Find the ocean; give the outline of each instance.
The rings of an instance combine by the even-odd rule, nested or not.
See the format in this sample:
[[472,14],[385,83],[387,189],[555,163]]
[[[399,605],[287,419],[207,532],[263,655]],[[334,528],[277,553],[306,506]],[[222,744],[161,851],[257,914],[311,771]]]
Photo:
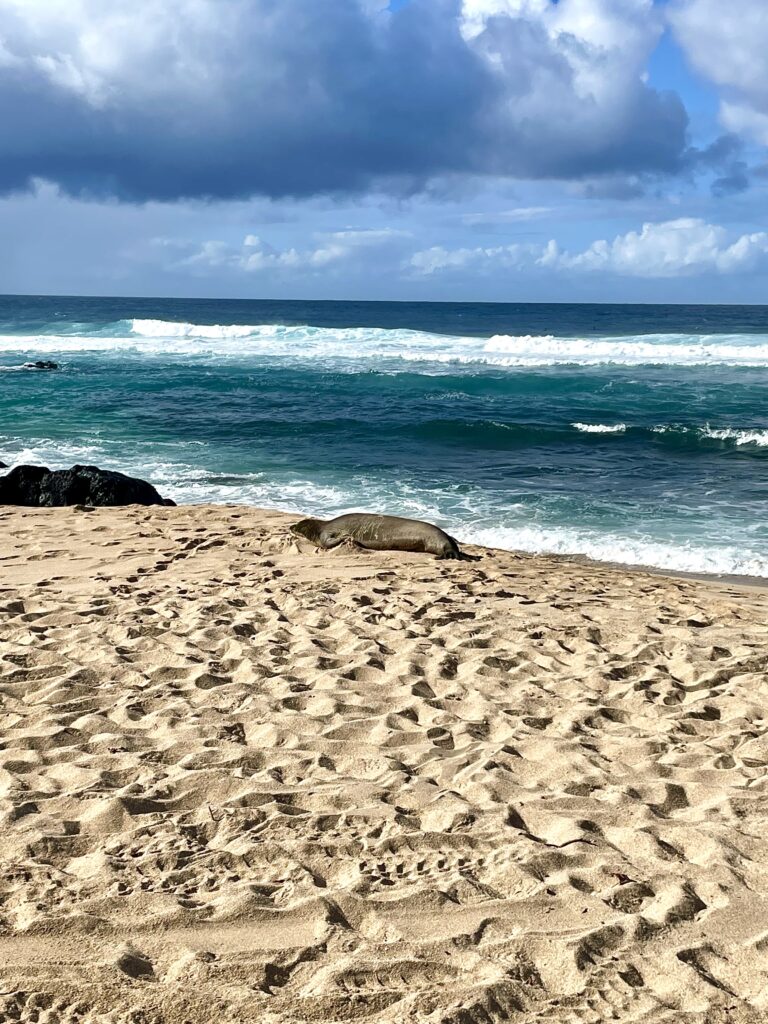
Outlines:
[[[555,552],[681,571],[768,576],[768,307],[256,301],[0,296],[0,459],[9,464],[35,463],[57,468],[83,462],[142,476],[178,502],[248,503],[325,517],[356,509],[429,519],[466,541],[533,552]],[[24,370],[24,362],[49,358],[61,363],[59,372]]]

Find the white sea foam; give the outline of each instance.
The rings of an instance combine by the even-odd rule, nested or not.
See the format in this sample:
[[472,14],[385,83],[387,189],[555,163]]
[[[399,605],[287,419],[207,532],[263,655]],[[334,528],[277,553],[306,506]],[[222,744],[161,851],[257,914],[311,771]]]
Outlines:
[[570,425],[581,432],[599,434],[620,434],[626,431],[626,424],[607,425],[601,424],[591,424],[575,422]]
[[541,364],[566,364],[597,365],[602,364],[641,365],[765,365],[768,358],[768,345],[764,337],[743,335],[732,336],[712,335],[638,335],[640,336],[585,339],[575,338],[495,336],[486,343],[485,352],[501,365],[526,364],[535,361]]
[[761,335],[647,335],[595,338],[560,338],[549,335],[498,335],[491,338],[459,337],[412,330],[357,327],[329,328],[304,325],[261,324],[206,325],[134,318],[87,332],[79,329],[73,333],[0,336],[0,352],[47,353],[111,352],[147,356],[200,356],[224,358],[256,358],[380,365],[433,363],[438,366],[509,368],[566,364],[585,365],[691,365],[768,366],[768,337]]
[[455,529],[455,534],[459,539],[492,547],[541,554],[579,555],[598,561],[653,567],[681,572],[768,577],[768,557],[736,545],[711,546],[694,542],[677,543],[645,537],[639,538],[594,532],[565,527],[520,527]]
[[701,428],[673,425],[658,425],[651,428],[652,433],[663,434],[691,434],[698,437],[732,443],[737,446],[745,446],[768,447],[768,430],[741,429],[728,427],[724,428],[714,428],[707,426]]
[[142,337],[167,339],[174,338],[190,338],[218,340],[242,338],[257,335],[261,329],[252,325],[203,325],[181,322],[174,322],[152,319],[134,319],[130,322],[131,328],[131,333]]
[[737,446],[748,445],[754,445],[760,447],[768,447],[768,430],[743,430],[727,428],[719,429],[706,428],[702,432],[703,436],[710,437],[714,439],[726,441],[733,441]]
[[101,444],[74,443],[50,441],[42,439],[38,441],[32,439],[28,441],[0,436],[2,457],[10,468],[20,465],[34,465],[57,469],[77,464],[89,464],[101,458],[103,468],[118,468],[117,465],[107,465],[108,458]]

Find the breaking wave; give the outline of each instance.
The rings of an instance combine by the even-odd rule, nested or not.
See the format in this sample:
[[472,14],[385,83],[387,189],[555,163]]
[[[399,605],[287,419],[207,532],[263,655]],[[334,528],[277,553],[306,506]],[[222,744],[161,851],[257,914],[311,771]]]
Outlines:
[[34,335],[0,335],[0,352],[76,353],[83,352],[111,352],[151,356],[188,356],[368,362],[430,363],[444,365],[506,368],[563,365],[658,365],[683,366],[720,365],[752,367],[768,365],[768,337],[762,335],[651,334],[595,338],[542,335],[496,335],[490,338],[452,336],[415,330],[360,327],[333,328],[278,324],[237,324],[211,325],[149,319],[132,319],[101,325],[55,323],[50,330]]
[[620,434],[626,431],[626,424],[605,425],[603,424],[591,424],[575,422],[571,425],[577,430],[584,433],[603,434]]
[[483,528],[472,531],[455,531],[460,539],[498,548],[516,550],[537,554],[579,555],[597,561],[662,568],[674,572],[721,575],[768,576],[768,559],[757,552],[744,549],[736,545],[708,546],[692,542],[678,542],[594,532],[567,527],[548,527],[522,526],[518,528]]
[[714,428],[708,425],[703,427],[688,427],[676,425],[661,425],[650,428],[651,432],[669,437],[677,437],[689,439],[696,441],[717,441],[738,447],[752,446],[757,447],[768,447],[768,430],[752,429],[739,429],[730,427]]

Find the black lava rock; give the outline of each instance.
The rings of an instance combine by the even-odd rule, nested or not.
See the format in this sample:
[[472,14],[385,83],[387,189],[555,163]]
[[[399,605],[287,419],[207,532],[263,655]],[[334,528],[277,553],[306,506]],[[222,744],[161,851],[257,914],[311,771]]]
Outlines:
[[44,467],[24,465],[16,467],[0,478],[0,504],[17,505],[31,507],[54,507],[75,505],[106,506],[119,506],[133,504],[174,506],[174,502],[169,499],[163,499],[152,485],[142,480],[130,477],[118,472],[103,470],[97,467],[76,465],[66,470],[50,470]]
[[42,370],[55,370],[59,369],[59,364],[54,361],[48,360],[37,360],[39,361],[29,362],[24,364],[25,369]]

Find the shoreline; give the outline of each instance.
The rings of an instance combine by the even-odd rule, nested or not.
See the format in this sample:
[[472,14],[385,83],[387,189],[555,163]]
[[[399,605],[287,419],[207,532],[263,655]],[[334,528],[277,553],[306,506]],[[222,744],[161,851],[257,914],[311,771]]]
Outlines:
[[768,589],[768,577],[727,574],[711,574],[668,569],[652,566],[599,560],[576,554],[557,554],[518,552],[522,554],[529,554],[533,557],[561,558],[567,562],[612,568],[623,571],[636,571],[651,575],[674,579],[690,580],[713,584],[751,589]]
[[[634,571],[676,579],[696,580],[709,583],[750,588],[768,589],[768,577],[764,577],[732,574],[718,574],[669,569],[637,563],[626,563],[596,559],[576,553],[534,552],[511,548],[502,548],[462,541],[460,546],[483,552],[500,552],[525,557],[561,560],[565,563],[583,564],[596,567],[608,567],[623,571]],[[246,509],[300,519],[313,513],[288,511],[275,507],[259,506],[237,503],[202,503],[180,503],[175,507]],[[441,528],[450,532],[457,527],[446,526]]]
[[[732,574],[720,574],[679,570],[638,563],[626,563],[609,560],[601,560],[577,553],[566,553],[539,551],[533,552],[521,549],[503,548],[462,541],[461,546],[480,552],[499,553],[534,559],[550,559],[565,566],[571,564],[613,569],[626,572],[634,572],[673,579],[698,581],[715,585],[756,589],[768,589],[768,577]],[[187,502],[176,504],[177,509],[228,510],[234,513],[250,512],[285,517],[296,521],[312,513],[285,510],[278,507],[259,506],[242,503]],[[36,509],[23,506],[0,505],[0,513],[14,509],[45,512],[65,510],[74,506],[63,506]],[[147,506],[102,506],[104,511],[126,508],[140,509]],[[456,527],[446,526],[449,531]]]

